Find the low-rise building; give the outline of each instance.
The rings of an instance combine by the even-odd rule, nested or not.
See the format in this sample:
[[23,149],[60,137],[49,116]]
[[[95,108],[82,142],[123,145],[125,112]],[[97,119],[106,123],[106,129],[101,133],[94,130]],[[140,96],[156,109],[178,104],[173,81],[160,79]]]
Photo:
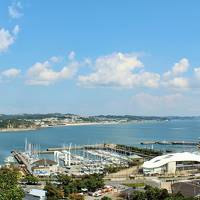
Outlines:
[[39,176],[50,176],[52,172],[53,173],[56,173],[58,170],[58,163],[54,162],[56,161],[46,159],[42,159],[37,161],[33,163],[32,164],[32,171],[34,175]]
[[36,189],[32,189],[29,191],[30,192],[26,194],[23,200],[46,200],[47,199],[46,196],[46,191],[44,190]]

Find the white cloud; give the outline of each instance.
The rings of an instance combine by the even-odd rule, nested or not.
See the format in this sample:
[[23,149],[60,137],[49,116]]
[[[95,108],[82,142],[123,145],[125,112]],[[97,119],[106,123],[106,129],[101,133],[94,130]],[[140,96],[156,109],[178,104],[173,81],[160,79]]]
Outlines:
[[11,68],[6,70],[2,72],[1,71],[1,76],[8,78],[14,78],[20,75],[21,71],[21,70],[15,68]]
[[23,16],[22,9],[23,8],[20,1],[14,1],[8,8],[8,12],[10,17],[14,19],[15,19],[19,18]]
[[[115,87],[124,88],[147,88],[154,89],[158,88],[167,89],[173,89],[177,91],[184,91],[184,89],[189,89],[194,86],[196,87],[197,82],[196,78],[192,83],[192,79],[189,75],[184,77],[180,76],[182,73],[187,72],[189,65],[189,61],[185,58],[181,59],[178,63],[175,63],[172,69],[168,71],[168,76],[159,74],[154,72],[145,71],[143,64],[138,57],[138,55],[130,53],[114,53],[106,56],[102,56],[93,61],[90,59],[83,59],[83,62],[77,62],[75,58],[75,54],[73,51],[68,54],[68,62],[65,66],[63,63],[64,57],[56,56],[50,57],[47,61],[43,62],[38,62],[33,65],[28,69],[27,74],[26,83],[33,85],[49,85],[54,83],[60,80],[73,78],[77,73],[80,66],[85,65],[93,68],[93,72],[80,71],[78,78],[78,84],[83,86],[90,87],[110,87],[117,88]],[[17,76],[20,71],[18,71],[13,68],[1,73],[2,76],[7,77]],[[200,80],[200,68],[194,68],[195,77]],[[17,35],[19,28],[17,25],[13,30]],[[8,30],[6,34],[13,36],[11,34]],[[5,51],[5,44],[4,49]]]
[[180,77],[176,77],[169,80],[165,81],[162,82],[162,84],[163,86],[168,88],[175,89],[188,89],[190,87],[190,83],[188,78]]
[[153,88],[158,87],[160,78],[160,74],[143,71],[136,72],[136,70],[141,68],[143,67],[143,63],[139,60],[137,55],[133,54],[113,53],[113,54],[97,58],[94,63],[94,72],[88,75],[85,75],[79,76],[79,83],[80,85],[89,86],[98,86],[121,87],[125,87],[129,88],[136,87],[148,87]]
[[171,76],[178,76],[188,71],[189,65],[189,60],[185,58],[182,58],[179,62],[175,63],[173,67],[172,66],[172,70],[168,71],[169,72],[164,73],[164,78],[169,78]]
[[6,51],[10,45],[12,45],[14,43],[14,39],[12,35],[9,31],[4,29],[5,28],[1,28],[0,31],[0,53]]
[[183,73],[187,72],[189,67],[189,63],[188,59],[184,58],[183,58],[177,63],[175,63],[173,69],[172,67],[172,72],[174,76],[176,76]]
[[133,79],[135,79],[134,83],[135,82],[134,86],[135,85],[140,86],[144,86],[150,88],[157,88],[159,87],[160,75],[156,73],[148,72],[140,72],[142,73],[135,74],[133,77]]
[[190,85],[189,80],[188,78],[184,77],[182,77],[182,74],[187,72],[189,68],[189,60],[185,58],[182,58],[179,62],[175,63],[171,70],[170,70],[163,74],[163,80],[161,84],[166,87],[168,87],[172,89],[176,89],[178,88],[182,89],[189,88]]
[[11,33],[10,31],[3,28],[0,28],[0,53],[4,52],[14,43],[16,36],[19,31],[19,27],[20,26],[16,25]]
[[169,86],[173,88],[188,88],[189,86],[189,82],[187,78],[179,77],[175,77],[175,78],[169,81]]
[[32,67],[29,68],[28,73],[28,78],[27,83],[31,85],[46,85],[46,86],[54,83],[59,80],[65,79],[69,79],[73,77],[76,73],[78,68],[80,65],[80,63],[76,61],[75,60],[69,63],[65,66],[59,71],[57,71],[53,70],[52,66],[53,62],[52,63],[52,58],[49,58],[51,59],[42,63],[40,62],[35,63]]

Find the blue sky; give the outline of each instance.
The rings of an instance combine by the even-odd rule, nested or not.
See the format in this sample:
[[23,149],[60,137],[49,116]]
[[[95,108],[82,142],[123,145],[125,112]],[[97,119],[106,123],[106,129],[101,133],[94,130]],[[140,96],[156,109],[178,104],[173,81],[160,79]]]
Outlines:
[[199,57],[200,47],[200,14],[199,10],[200,2],[196,0],[189,1],[173,0],[166,1],[128,0],[124,1],[104,0],[99,1],[87,0],[32,1],[28,0],[12,1],[0,1],[0,113],[41,113],[56,112],[86,114],[121,114],[144,115],[200,115],[200,107],[199,103],[200,93],[199,89],[200,83],[200,61]]

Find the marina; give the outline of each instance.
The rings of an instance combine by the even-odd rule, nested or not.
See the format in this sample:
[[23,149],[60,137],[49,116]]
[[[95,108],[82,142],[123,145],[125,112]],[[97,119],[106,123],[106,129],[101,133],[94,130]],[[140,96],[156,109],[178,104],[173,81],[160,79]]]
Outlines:
[[[182,140],[173,139],[165,140],[157,140],[153,141],[147,140],[142,140],[136,144],[125,144],[110,142],[90,143],[89,141],[86,143],[72,143],[73,140],[69,141],[69,138],[65,137],[66,132],[61,140],[65,141],[59,145],[56,143],[51,142],[44,146],[40,143],[45,142],[45,140],[39,140],[36,133],[32,139],[26,137],[21,148],[14,147],[9,155],[4,161],[6,167],[10,167],[14,166],[20,170],[24,177],[33,177],[40,180],[45,180],[47,179],[54,183],[59,180],[59,177],[69,177],[74,181],[83,180],[88,177],[102,177],[102,180],[109,184],[104,187],[98,188],[93,192],[89,192],[87,188],[82,188],[80,192],[82,193],[82,189],[85,191],[84,194],[95,198],[102,195],[108,191],[114,190],[118,187],[120,193],[120,186],[115,186],[116,181],[122,184],[125,181],[129,182],[143,180],[145,184],[155,185],[154,178],[160,184],[159,187],[168,189],[170,190],[171,185],[161,177],[169,177],[175,181],[177,176],[182,178],[187,177],[193,177],[196,173],[197,175],[200,168],[200,155],[198,151],[198,147],[199,141],[197,136],[195,140],[190,140],[186,138]],[[59,128],[55,128],[56,131],[63,130],[72,130],[74,129]],[[176,153],[177,149],[184,151],[181,153]],[[167,150],[173,146],[174,150]],[[48,129],[50,134],[52,129]],[[127,124],[123,128],[127,128]],[[188,153],[185,149],[189,149]],[[61,137],[56,137],[56,139]]]
[[[23,132],[14,132],[16,133],[9,132],[0,134],[0,164],[3,164],[5,159],[9,156],[12,150],[17,150],[24,151],[24,142],[26,138],[30,141],[35,144],[39,144],[40,148],[38,148],[39,154],[53,154],[53,150],[51,153],[51,148],[60,148],[58,149],[65,147],[68,149],[69,143],[72,142],[72,149],[75,148],[74,144],[76,144],[76,150],[80,146],[92,144],[99,144],[108,143],[123,144],[145,148],[152,148],[156,150],[160,150],[164,151],[169,150],[175,152],[190,151],[194,151],[198,148],[194,145],[168,145],[162,144],[144,145],[140,144],[141,142],[150,141],[154,138],[154,141],[194,141],[198,142],[200,126],[199,120],[182,120],[178,121],[168,121],[160,123],[136,124],[138,123],[128,124],[123,124],[83,126],[63,127],[40,129],[33,131]],[[177,127],[183,127],[180,129]],[[163,139],[163,134],[165,136]]]
[[38,151],[39,146],[34,144],[29,143],[25,140],[25,151],[18,151],[14,150],[11,152],[13,156],[16,160],[18,164],[23,170],[25,174],[31,174],[42,177],[64,173],[74,176],[82,176],[92,174],[101,174],[105,173],[105,169],[111,166],[113,167],[128,168],[134,160],[142,159],[143,158],[135,154],[131,151],[120,149],[117,145],[111,144],[101,144],[77,146],[72,147],[72,145],[70,142],[69,146],[65,146],[58,148],[48,148],[45,153],[49,153],[50,154],[48,158],[43,156],[39,150]]
[[[64,145],[61,147],[49,147],[45,150],[38,150],[41,148],[40,145],[34,144],[29,143],[26,138],[24,147],[24,151],[20,151],[14,150],[11,152],[16,161],[26,174],[31,174],[42,177],[47,176],[65,173],[71,176],[81,176],[93,174],[103,174],[106,172],[106,168],[110,167],[129,168],[135,161],[137,162],[151,159],[164,153],[151,149],[145,149],[119,144],[110,144],[102,143],[104,144],[84,145],[72,145],[72,143],[66,146]],[[168,142],[165,141],[161,142],[154,142],[157,144],[163,145],[175,144],[179,144],[181,143],[176,141],[172,142]],[[185,144],[188,145],[192,143],[188,142],[182,141],[181,144]],[[155,144],[151,142],[146,143],[142,143],[143,144]]]
[[[157,151],[152,149],[146,149],[120,144],[111,144],[102,143],[104,144],[84,145],[72,145],[72,143],[66,146],[60,147],[50,147],[46,149],[44,155],[44,151],[40,151],[40,145],[30,143],[26,138],[24,147],[24,151],[20,151],[14,150],[11,152],[16,164],[23,170],[24,174],[29,175],[33,175],[39,177],[45,177],[56,176],[60,174],[66,174],[70,176],[77,177],[83,177],[87,175],[100,174],[106,174],[109,168],[114,169],[128,169],[134,166],[138,166],[142,163],[151,160],[163,158],[169,158],[174,155],[174,158],[177,155],[186,155],[184,154],[172,153],[168,155],[164,152]],[[176,168],[186,170],[186,168],[192,168],[196,169],[199,165],[193,164],[191,165],[179,163],[177,162]],[[6,162],[7,167],[14,162],[12,160],[9,156]],[[197,154],[188,153],[188,155],[192,155],[198,161]],[[147,165],[145,173],[149,173],[148,165]],[[165,167],[160,171],[165,173]]]

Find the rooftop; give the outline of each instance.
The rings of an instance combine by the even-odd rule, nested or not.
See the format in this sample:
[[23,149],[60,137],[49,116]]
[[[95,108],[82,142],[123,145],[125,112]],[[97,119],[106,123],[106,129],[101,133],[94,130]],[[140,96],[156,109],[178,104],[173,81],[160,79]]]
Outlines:
[[39,160],[33,163],[34,166],[48,166],[57,165],[57,163],[55,161],[47,159],[42,159],[40,160]]
[[183,153],[176,153],[168,154],[160,156],[158,156],[148,161],[144,162],[143,167],[144,168],[157,168],[162,166],[168,163],[172,162],[185,161],[189,161],[200,162],[200,155],[195,153],[185,152],[181,152]]

